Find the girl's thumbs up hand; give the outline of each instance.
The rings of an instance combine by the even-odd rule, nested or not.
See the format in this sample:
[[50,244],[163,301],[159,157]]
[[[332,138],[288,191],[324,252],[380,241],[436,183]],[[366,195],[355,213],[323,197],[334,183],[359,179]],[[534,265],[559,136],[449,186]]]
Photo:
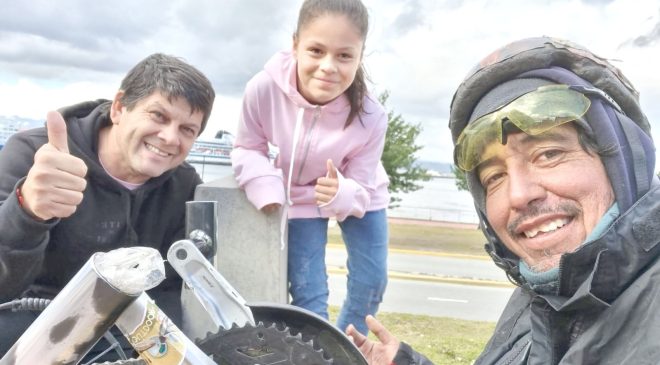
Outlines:
[[317,183],[315,187],[315,196],[317,201],[317,205],[321,205],[329,203],[333,199],[337,193],[338,189],[338,177],[337,170],[333,163],[332,159],[327,159],[327,172],[326,176],[321,178],[317,179]]

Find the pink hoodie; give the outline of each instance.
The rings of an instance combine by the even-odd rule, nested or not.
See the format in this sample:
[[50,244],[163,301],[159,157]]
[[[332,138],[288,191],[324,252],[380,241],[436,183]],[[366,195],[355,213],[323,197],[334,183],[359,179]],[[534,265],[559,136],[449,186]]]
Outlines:
[[[272,203],[288,204],[288,218],[336,217],[341,222],[349,216],[361,217],[368,211],[386,208],[389,203],[388,178],[380,160],[384,146],[387,126],[387,115],[383,107],[370,96],[365,97],[361,124],[357,117],[346,130],[344,125],[350,109],[348,98],[344,94],[324,106],[312,105],[297,92],[296,61],[291,51],[276,53],[267,63],[264,69],[251,79],[246,87],[237,136],[231,156],[235,176],[240,187],[244,189],[248,198],[257,209]],[[317,179],[327,175],[326,160],[331,158],[338,170],[339,186],[337,194],[333,200],[321,206],[316,203],[314,188]],[[280,151],[274,162],[270,163],[268,142]]]

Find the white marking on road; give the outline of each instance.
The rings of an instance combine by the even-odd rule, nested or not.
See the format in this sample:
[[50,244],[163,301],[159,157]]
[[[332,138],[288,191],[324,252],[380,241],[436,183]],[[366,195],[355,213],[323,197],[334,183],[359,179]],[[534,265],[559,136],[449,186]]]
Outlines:
[[429,297],[426,299],[432,301],[449,302],[464,303],[468,303],[468,300],[459,299],[441,298],[433,297]]

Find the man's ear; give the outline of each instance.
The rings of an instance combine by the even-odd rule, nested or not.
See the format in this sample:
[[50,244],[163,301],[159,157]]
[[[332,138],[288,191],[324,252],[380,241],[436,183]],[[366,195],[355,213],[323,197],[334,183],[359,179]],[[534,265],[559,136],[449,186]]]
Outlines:
[[113,124],[119,124],[120,119],[123,112],[123,105],[121,101],[122,96],[123,98],[124,92],[120,89],[116,94],[113,100],[110,111],[110,117],[112,121]]

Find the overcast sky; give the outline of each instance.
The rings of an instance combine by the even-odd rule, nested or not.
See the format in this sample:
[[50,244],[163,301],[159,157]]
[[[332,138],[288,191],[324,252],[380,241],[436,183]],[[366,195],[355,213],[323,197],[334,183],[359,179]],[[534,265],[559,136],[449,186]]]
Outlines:
[[[301,0],[154,0],[130,1],[36,0],[20,1],[0,0],[0,115],[42,119],[48,110],[85,100],[113,97],[123,76],[132,66],[151,53],[160,52],[180,56],[203,71],[213,82],[217,95],[213,113],[203,137],[211,137],[219,128],[235,132],[242,92],[245,84],[276,50],[291,47],[291,38]],[[660,0],[500,0],[496,1],[480,0],[364,0],[370,11],[370,28],[364,62],[373,82],[371,88],[376,94],[388,89],[390,96],[387,107],[402,115],[409,122],[420,123],[424,129],[418,141],[424,148],[418,155],[420,159],[448,162],[452,161],[451,140],[447,126],[449,103],[455,89],[469,69],[491,51],[516,39],[545,35],[569,39],[613,60],[640,92],[642,105],[653,126],[655,141],[660,139]]]

